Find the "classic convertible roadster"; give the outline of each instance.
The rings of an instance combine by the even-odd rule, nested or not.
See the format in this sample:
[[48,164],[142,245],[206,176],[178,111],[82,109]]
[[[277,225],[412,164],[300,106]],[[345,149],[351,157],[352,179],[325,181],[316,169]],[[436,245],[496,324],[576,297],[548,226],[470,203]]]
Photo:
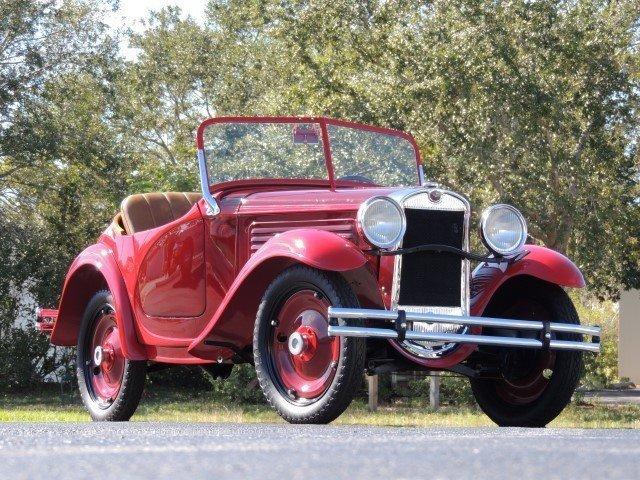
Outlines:
[[583,352],[598,352],[599,327],[583,326],[564,287],[584,287],[582,272],[565,256],[546,248],[527,244],[527,223],[516,207],[500,204],[489,207],[479,218],[479,235],[489,252],[471,253],[469,246],[471,208],[465,197],[426,180],[416,141],[407,133],[326,118],[280,117],[208,118],[196,131],[201,193],[179,192],[140,193],[124,198],[119,212],[94,245],[88,247],[76,258],[67,274],[58,310],[42,310],[38,323],[56,345],[77,346],[77,376],[82,398],[93,420],[128,420],[138,407],[149,364],[200,364],[218,377],[227,377],[235,363],[253,364],[265,397],[284,419],[296,423],[328,423],[340,415],[361,387],[364,374],[395,371],[447,371],[468,377],[478,405],[498,425],[545,426],[568,404],[581,375]]

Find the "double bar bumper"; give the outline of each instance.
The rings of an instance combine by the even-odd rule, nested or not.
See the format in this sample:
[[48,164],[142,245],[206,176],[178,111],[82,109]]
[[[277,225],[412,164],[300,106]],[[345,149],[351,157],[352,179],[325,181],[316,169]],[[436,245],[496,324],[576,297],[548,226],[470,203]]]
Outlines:
[[[328,311],[329,323],[328,336],[403,339],[415,341],[439,341],[451,343],[468,343],[480,345],[560,350],[574,350],[599,352],[600,326],[584,326],[566,323],[483,317],[463,316],[455,316],[431,313],[401,312],[396,311],[329,307]],[[530,331],[539,332],[540,339],[516,337],[469,334],[457,334],[413,331],[407,328],[407,322],[420,323],[443,323],[506,329],[517,331]],[[390,322],[390,328],[375,328],[341,325],[336,324],[338,319],[346,320],[353,319],[363,319]],[[592,336],[592,342],[587,342],[553,339],[553,333],[571,333]],[[397,322],[400,314],[402,322]]]

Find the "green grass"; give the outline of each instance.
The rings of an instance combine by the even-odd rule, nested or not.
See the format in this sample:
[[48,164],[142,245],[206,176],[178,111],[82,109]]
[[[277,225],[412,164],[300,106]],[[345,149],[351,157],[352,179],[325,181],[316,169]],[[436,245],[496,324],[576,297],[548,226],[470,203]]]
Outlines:
[[[253,423],[260,422],[281,423],[281,419],[266,405],[239,405],[232,402],[222,403],[208,392],[193,392],[168,390],[157,390],[152,393],[146,393],[132,421],[189,422],[236,422]],[[352,425],[409,426],[492,426],[492,422],[475,407],[467,406],[446,406],[435,412],[423,406],[386,406],[373,413],[368,411],[363,402],[357,401],[333,424]],[[0,422],[81,422],[90,420],[76,394],[61,394],[48,391],[39,393],[5,394],[0,395]],[[598,404],[572,404],[552,423],[551,427],[586,428],[640,428],[640,405],[610,406]]]

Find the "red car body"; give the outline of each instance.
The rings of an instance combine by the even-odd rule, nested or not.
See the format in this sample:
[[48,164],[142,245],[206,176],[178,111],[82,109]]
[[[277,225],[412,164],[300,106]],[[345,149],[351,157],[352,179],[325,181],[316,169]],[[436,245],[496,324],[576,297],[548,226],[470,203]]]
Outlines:
[[[168,225],[128,236],[120,236],[107,229],[94,244],[82,252],[72,264],[67,275],[51,340],[56,345],[75,346],[84,304],[100,286],[107,286],[114,295],[121,343],[126,358],[181,364],[214,362],[221,358],[228,360],[235,352],[228,347],[203,346],[204,338],[211,338],[242,349],[250,345],[255,311],[266,286],[283,270],[294,263],[302,263],[320,269],[341,272],[353,279],[361,305],[388,309],[391,277],[380,258],[364,254],[355,231],[355,215],[362,200],[388,189],[326,190],[312,183],[281,182],[276,191],[270,183],[267,191],[260,193],[262,180],[232,185],[215,193],[222,206],[222,215],[214,219],[207,219],[202,199],[186,216]],[[473,274],[472,285],[482,278],[482,286],[472,298],[472,313],[480,316],[497,289],[514,276],[527,275],[562,286],[580,288],[585,285],[581,271],[568,259],[554,250],[527,244],[530,254],[502,271],[499,267],[484,266]],[[263,235],[271,237],[256,251],[249,235],[249,224],[265,223]],[[474,349],[469,344],[459,356],[447,357],[446,363],[424,361],[425,365],[444,368],[461,361]],[[271,205],[280,203],[294,206],[274,216]],[[249,193],[253,197],[240,213],[238,198]],[[148,275],[154,261],[160,263],[156,274]],[[153,283],[153,290],[145,291]]]
[[[112,225],[101,234],[96,243],[80,253],[71,266],[66,277],[57,314],[49,311],[42,328],[51,330],[51,342],[56,345],[73,346],[77,344],[85,307],[98,290],[107,289],[113,297],[119,347],[125,359],[170,364],[223,364],[251,361],[251,348],[258,306],[266,289],[283,271],[294,265],[304,265],[326,272],[338,272],[353,290],[361,307],[367,309],[391,310],[394,257],[376,255],[358,227],[358,210],[368,198],[392,194],[400,188],[375,186],[335,178],[330,141],[323,144],[329,179],[264,179],[231,181],[212,185],[209,192],[216,202],[220,212],[214,212],[205,198],[199,199],[184,215],[158,227],[125,235]],[[563,287],[583,287],[585,283],[580,270],[564,255],[543,247],[526,245],[520,257],[507,264],[481,263],[470,278],[470,315],[480,317],[500,289],[516,278],[524,276]],[[403,132],[322,118],[280,117],[276,118],[234,117],[207,120],[198,129],[197,148],[204,150],[203,132],[208,125],[224,122],[279,122],[283,123],[318,122],[323,138],[327,140],[327,125],[337,125],[402,137],[414,146],[416,157],[416,185],[422,182],[422,162],[414,138]],[[448,370],[466,360],[478,347],[473,343],[461,344],[449,354],[436,358],[426,358],[412,354],[395,339],[388,339],[389,343],[400,356],[418,367],[433,370]],[[480,334],[482,327],[475,326],[468,333]]]

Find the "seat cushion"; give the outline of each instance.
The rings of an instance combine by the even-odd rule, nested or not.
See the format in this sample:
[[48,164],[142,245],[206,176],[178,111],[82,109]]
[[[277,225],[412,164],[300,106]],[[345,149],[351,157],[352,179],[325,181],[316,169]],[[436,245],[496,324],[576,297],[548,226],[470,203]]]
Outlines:
[[191,208],[201,197],[201,193],[191,192],[154,192],[152,193],[135,194],[127,197],[122,201],[121,205],[122,219],[126,232],[130,234],[158,227],[171,222],[186,214]]

